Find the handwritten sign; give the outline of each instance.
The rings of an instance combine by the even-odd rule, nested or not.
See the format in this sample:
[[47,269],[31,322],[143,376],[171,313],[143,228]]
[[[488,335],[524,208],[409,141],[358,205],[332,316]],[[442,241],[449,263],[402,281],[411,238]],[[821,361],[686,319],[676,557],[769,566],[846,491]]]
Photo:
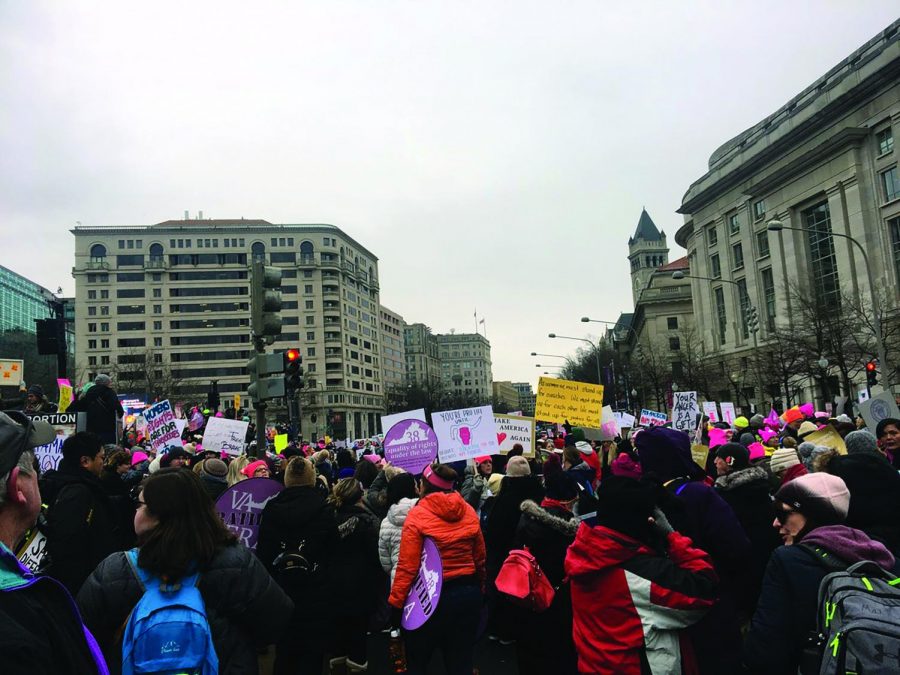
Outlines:
[[499,448],[493,411],[491,406],[480,407],[433,413],[432,418],[435,433],[438,439],[440,461],[445,463],[499,453]]
[[636,420],[635,416],[625,412],[615,412],[615,418],[616,424],[619,430],[626,429],[630,429],[634,427]]
[[28,418],[39,419],[48,423],[53,427],[57,436],[48,444],[40,446],[34,448],[34,453],[37,459],[41,472],[57,469],[62,456],[62,446],[65,439],[77,432],[78,413],[56,413],[52,414],[29,414]]
[[59,391],[58,412],[64,413],[71,404],[73,400],[73,387],[68,379],[58,378],[57,381]]
[[21,386],[23,383],[24,361],[12,359],[0,359],[0,386]]
[[841,455],[847,455],[847,449],[844,440],[832,425],[827,425],[821,429],[805,436],[803,440],[819,445],[829,447],[837,450]]
[[702,406],[703,408],[703,414],[709,418],[709,422],[713,424],[717,423],[719,420],[718,411],[716,402],[703,402]]
[[697,398],[697,391],[692,391],[688,392],[680,391],[673,394],[673,406],[672,413],[673,427],[682,431],[689,432],[693,431],[696,425],[696,418],[700,410]]
[[151,447],[158,453],[166,453],[169,449],[183,447],[181,439],[173,409],[168,399],[167,399],[145,409],[142,414],[147,424],[146,433]]
[[222,452],[234,456],[240,455],[243,451],[249,423],[225,418],[211,417],[207,422],[203,437],[203,449],[211,451]]
[[641,427],[659,426],[663,425],[669,420],[665,413],[658,412],[647,409],[642,409],[640,414],[639,423]]
[[722,417],[723,421],[724,421],[730,425],[733,425],[736,417],[734,406],[732,402],[721,402],[720,406],[721,406]]
[[381,418],[382,433],[387,434],[390,429],[396,424],[404,420],[417,420],[421,422],[426,422],[426,417],[424,408],[383,416]]
[[497,430],[497,437],[500,453],[505,454],[512,450],[515,444],[520,444],[524,451],[524,457],[535,457],[535,419],[529,417],[495,414],[494,417]]
[[416,419],[410,419],[397,422],[389,429],[384,438],[384,458],[393,465],[397,466],[414,475],[421,473],[436,457],[438,449],[438,440],[433,430],[423,421]]
[[601,385],[543,377],[539,381],[535,412],[536,420],[561,423],[567,421],[574,426],[580,426],[592,428],[600,428],[604,389]]
[[257,543],[260,524],[263,510],[267,502],[283,490],[283,485],[275,480],[267,478],[251,478],[237,483],[224,491],[216,501],[216,508],[226,527],[238,537],[239,541],[253,551]]
[[46,552],[47,537],[38,529],[34,528],[29,535],[26,541],[20,549],[17,555],[19,561],[33,572],[37,573],[40,569],[47,551]]

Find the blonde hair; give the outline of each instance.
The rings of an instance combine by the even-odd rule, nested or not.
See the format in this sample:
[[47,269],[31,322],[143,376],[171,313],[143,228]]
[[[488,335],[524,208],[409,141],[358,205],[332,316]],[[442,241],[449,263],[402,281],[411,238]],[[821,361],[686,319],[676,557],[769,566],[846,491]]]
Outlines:
[[332,493],[328,499],[337,509],[341,508],[342,506],[355,504],[363,497],[363,491],[358,480],[351,477],[339,480],[335,485]]
[[250,463],[248,456],[242,455],[241,456],[234,458],[229,465],[226,477],[226,481],[229,488],[237,483],[249,478],[240,472]]

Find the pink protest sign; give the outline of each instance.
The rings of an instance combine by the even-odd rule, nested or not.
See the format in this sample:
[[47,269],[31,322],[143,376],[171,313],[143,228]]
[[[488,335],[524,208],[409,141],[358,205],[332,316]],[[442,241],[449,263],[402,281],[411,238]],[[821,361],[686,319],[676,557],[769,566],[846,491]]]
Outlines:
[[424,625],[434,612],[439,602],[442,585],[442,564],[439,552],[433,539],[426,537],[423,542],[420,567],[404,604],[401,625],[405,630],[414,630]]
[[383,445],[385,454],[385,459],[393,465],[401,468],[414,475],[421,473],[436,457],[438,449],[438,439],[434,432],[425,422],[415,419],[410,419],[397,422],[390,428],[385,436]]

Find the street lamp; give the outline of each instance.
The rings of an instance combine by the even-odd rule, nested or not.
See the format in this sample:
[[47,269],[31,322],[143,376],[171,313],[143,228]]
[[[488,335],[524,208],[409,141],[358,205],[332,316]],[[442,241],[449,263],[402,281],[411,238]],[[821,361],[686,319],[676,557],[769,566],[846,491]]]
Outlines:
[[591,345],[594,351],[596,362],[598,380],[598,384],[602,384],[601,373],[601,369],[599,348],[595,343],[588,339],[568,336],[558,335],[554,333],[549,333],[547,337],[552,338],[567,339],[585,342]]
[[559,355],[547,354],[532,352],[529,354],[532,356],[542,356],[547,357],[560,358],[568,360],[570,358],[567,356]]
[[563,366],[549,365],[547,365],[535,364],[535,367],[540,368],[542,367],[549,368],[563,369]]
[[[857,239],[849,235],[831,231],[829,235],[847,239],[857,247],[862,255],[867,275],[874,317],[875,336],[879,362],[887,379],[886,383],[889,390],[891,384],[890,376],[891,372],[888,366],[883,338],[881,313],[871,268],[866,251]],[[774,219],[767,222],[767,231],[779,233],[783,230],[789,230],[808,233],[814,231],[805,228],[786,226],[779,220]]]

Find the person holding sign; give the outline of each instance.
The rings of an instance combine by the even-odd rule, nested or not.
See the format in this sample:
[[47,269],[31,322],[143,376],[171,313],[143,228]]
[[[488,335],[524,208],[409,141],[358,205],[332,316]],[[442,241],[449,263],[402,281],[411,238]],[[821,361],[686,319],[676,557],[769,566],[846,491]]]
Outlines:
[[482,604],[485,579],[485,547],[478,518],[474,511],[453,488],[458,474],[447,465],[437,464],[425,468],[419,490],[420,500],[410,512],[403,526],[398,564],[388,603],[393,607],[391,627],[399,627],[404,612],[411,604],[408,597],[419,569],[425,537],[431,538],[437,546],[443,569],[441,593],[436,607],[421,627],[412,631],[404,631],[409,675],[423,675],[434,651],[440,647],[447,675],[470,675],[473,671],[473,655]]

